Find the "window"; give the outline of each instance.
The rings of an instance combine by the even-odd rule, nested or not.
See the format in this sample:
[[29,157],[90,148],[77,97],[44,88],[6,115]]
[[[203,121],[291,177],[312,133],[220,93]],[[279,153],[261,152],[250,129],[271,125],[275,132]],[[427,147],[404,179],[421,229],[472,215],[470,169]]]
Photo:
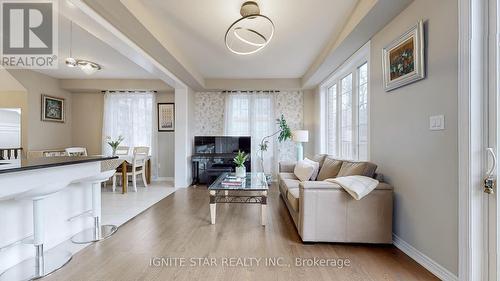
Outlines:
[[[138,146],[146,146],[151,148],[150,153],[154,149],[153,142],[153,118],[154,92],[106,92],[104,99],[103,137],[109,137],[114,140],[123,135],[124,141],[120,144],[123,146],[128,146],[132,148]],[[111,148],[104,139],[102,149],[104,154],[111,154]]]
[[358,70],[358,109],[358,158],[362,160],[368,160],[368,121],[368,64],[366,63],[359,67]]
[[335,84],[328,88],[328,95],[327,99],[328,103],[328,133],[328,154],[333,155],[338,155],[337,148],[337,116],[336,112],[337,106],[337,85]]
[[340,92],[341,105],[340,112],[341,110],[340,121],[341,121],[340,134],[341,145],[340,152],[340,156],[345,159],[353,159],[353,127],[352,112],[353,114],[352,105],[352,89],[353,91],[352,82],[352,74],[350,74],[341,80],[341,94]]
[[369,156],[369,123],[368,116],[369,112],[368,93],[369,89],[368,80],[368,67],[367,58],[369,47],[364,46],[359,52],[354,55],[329,78],[321,87],[325,103],[326,112],[322,127],[327,131],[322,135],[327,138],[324,141],[327,153],[343,159],[358,160],[368,160]]
[[[275,132],[274,97],[273,93],[256,92],[237,92],[231,93],[226,96],[225,128],[225,134],[231,136],[251,136],[252,146],[252,153],[251,157],[252,165],[252,171],[261,171],[258,153],[259,149],[259,145],[263,137],[271,135]],[[275,172],[274,147],[273,139],[269,139],[268,150],[264,155],[264,168],[266,172]]]

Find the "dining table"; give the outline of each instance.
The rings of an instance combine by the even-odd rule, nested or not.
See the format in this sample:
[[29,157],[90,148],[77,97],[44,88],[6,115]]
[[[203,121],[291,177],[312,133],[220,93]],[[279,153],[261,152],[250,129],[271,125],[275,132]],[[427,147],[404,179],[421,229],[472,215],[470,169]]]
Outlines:
[[[116,169],[121,166],[122,174],[122,194],[127,193],[128,183],[127,166],[132,165],[134,157],[133,155],[117,155],[118,158],[109,160],[103,161],[101,165],[101,170],[106,171]],[[146,181],[149,185],[151,181],[151,156],[147,156],[145,163]]]

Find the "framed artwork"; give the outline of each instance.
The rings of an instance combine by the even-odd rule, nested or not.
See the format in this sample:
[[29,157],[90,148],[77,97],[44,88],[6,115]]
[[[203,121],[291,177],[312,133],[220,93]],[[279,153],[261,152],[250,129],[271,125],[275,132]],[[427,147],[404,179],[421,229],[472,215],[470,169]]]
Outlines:
[[42,121],[65,122],[65,112],[64,105],[65,107],[65,102],[64,98],[54,97],[42,94],[42,98],[41,105],[42,109],[41,110],[42,115],[41,118]]
[[173,132],[175,129],[175,104],[173,103],[158,103],[158,131],[161,132]]
[[425,78],[424,39],[424,26],[423,21],[419,21],[416,25],[388,45],[383,50],[383,64],[384,86],[386,91],[390,91]]

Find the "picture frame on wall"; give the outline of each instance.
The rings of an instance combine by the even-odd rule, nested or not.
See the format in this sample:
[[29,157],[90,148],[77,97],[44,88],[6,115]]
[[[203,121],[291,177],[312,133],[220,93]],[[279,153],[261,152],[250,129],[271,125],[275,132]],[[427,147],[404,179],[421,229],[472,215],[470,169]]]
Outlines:
[[65,99],[42,94],[41,99],[41,120],[44,121],[56,122],[65,123]]
[[173,103],[158,103],[158,131],[161,132],[174,132],[175,130],[175,104]]
[[387,92],[415,82],[425,78],[425,62],[424,55],[425,53],[424,24],[422,20],[395,40],[383,48],[383,65],[384,87]]

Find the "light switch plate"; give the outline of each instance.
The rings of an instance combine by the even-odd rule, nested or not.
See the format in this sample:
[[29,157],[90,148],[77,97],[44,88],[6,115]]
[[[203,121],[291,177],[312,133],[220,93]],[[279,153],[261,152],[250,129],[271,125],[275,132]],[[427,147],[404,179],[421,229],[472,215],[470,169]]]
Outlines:
[[445,119],[444,115],[434,115],[436,116],[431,116],[429,119],[429,130],[434,130],[432,131],[440,130],[444,130],[445,128]]

